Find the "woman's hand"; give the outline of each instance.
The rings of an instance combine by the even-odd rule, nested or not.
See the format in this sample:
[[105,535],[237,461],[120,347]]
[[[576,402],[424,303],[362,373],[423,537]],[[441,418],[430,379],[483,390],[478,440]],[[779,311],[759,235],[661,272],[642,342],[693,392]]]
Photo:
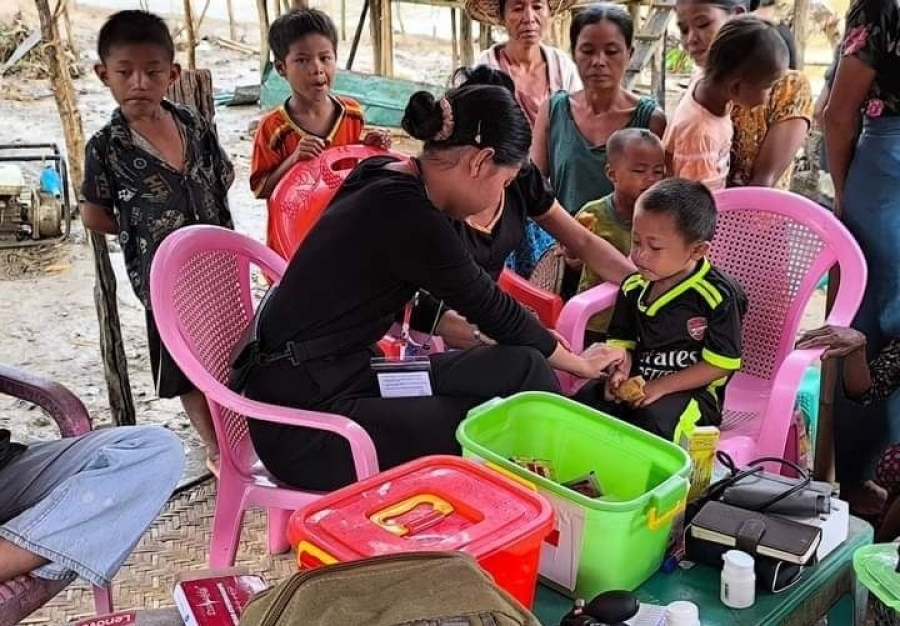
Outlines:
[[607,375],[609,370],[614,369],[625,360],[627,354],[624,349],[603,344],[596,343],[592,345],[582,353],[581,358],[585,363],[586,369],[583,378],[594,379],[601,378]]
[[836,357],[845,357],[857,351],[864,349],[866,345],[866,336],[855,329],[828,325],[803,334],[797,342],[796,349],[805,349],[821,347],[827,348],[821,357],[822,361]]

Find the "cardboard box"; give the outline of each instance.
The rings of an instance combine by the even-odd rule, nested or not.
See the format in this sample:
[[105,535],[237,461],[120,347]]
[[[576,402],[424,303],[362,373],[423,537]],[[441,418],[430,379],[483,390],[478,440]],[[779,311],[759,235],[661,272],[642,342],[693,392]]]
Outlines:
[[678,443],[690,456],[692,464],[690,479],[690,488],[687,498],[688,503],[697,498],[710,484],[715,458],[715,452],[720,436],[720,430],[713,426],[698,426],[680,435]]
[[266,583],[258,576],[252,575],[244,568],[227,568],[216,570],[202,570],[184,573],[178,577],[173,594],[177,607],[186,626],[237,626],[244,608],[253,596],[267,588]]

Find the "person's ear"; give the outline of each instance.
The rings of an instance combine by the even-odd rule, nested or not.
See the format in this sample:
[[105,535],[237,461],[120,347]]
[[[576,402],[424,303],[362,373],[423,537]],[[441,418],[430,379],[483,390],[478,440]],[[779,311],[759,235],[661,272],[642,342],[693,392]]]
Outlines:
[[179,63],[173,62],[170,68],[170,72],[169,81],[170,86],[179,80],[181,75],[181,67]]
[[695,243],[692,247],[691,258],[696,261],[702,259],[708,255],[711,248],[711,243],[706,241]]
[[94,65],[94,70],[95,74],[101,81],[105,86],[108,86],[108,70],[104,64],[100,63]]
[[474,155],[470,162],[470,176],[473,178],[477,178],[492,162],[496,151],[492,148],[482,148]]
[[605,166],[605,173],[607,178],[614,187],[618,184],[616,178],[615,170],[611,167],[608,161]]
[[286,68],[284,60],[275,59],[274,66],[277,72],[280,76],[285,77],[286,75]]

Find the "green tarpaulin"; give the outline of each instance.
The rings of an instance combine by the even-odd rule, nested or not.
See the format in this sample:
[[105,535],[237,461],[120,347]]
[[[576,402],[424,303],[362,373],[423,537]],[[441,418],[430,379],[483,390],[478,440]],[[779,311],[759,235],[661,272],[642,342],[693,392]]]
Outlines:
[[[443,93],[444,88],[434,85],[343,70],[338,70],[333,87],[335,93],[353,98],[359,102],[363,109],[367,124],[385,127],[399,127],[405,107],[411,95],[416,91],[425,90],[439,96]],[[286,80],[269,65],[264,74],[260,98],[260,106],[266,111],[283,103],[290,96],[290,88]]]

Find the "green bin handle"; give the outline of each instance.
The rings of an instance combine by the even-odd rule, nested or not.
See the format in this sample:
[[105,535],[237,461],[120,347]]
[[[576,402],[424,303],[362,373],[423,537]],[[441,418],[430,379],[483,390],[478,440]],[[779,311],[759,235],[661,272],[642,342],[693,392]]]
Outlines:
[[500,397],[494,397],[481,404],[470,409],[467,414],[467,419],[475,417],[491,409],[505,400]]
[[[681,476],[673,476],[651,493],[650,506],[647,516],[647,525],[652,532],[658,530],[670,522],[685,510],[689,482]],[[674,500],[674,504],[670,503]]]

